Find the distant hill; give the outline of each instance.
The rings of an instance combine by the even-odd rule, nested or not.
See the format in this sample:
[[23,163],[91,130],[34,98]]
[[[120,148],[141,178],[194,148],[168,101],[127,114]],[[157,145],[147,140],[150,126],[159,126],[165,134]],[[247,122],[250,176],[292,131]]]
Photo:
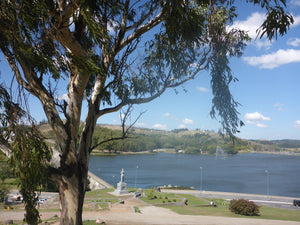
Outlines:
[[[253,151],[256,152],[280,152],[284,151],[293,152],[300,152],[300,140],[246,140],[237,138],[233,144],[232,140],[228,137],[224,137],[214,132],[198,130],[178,129],[167,131],[137,127],[133,127],[129,133],[128,138],[121,140],[115,140],[104,143],[96,147],[97,151],[116,152],[130,152],[151,151],[159,149],[172,149],[178,152],[181,150],[187,154],[215,154],[217,146],[219,146],[228,154],[235,154],[239,152]],[[117,125],[102,124],[98,124],[95,129],[93,140],[93,145],[113,137],[122,137],[122,131],[121,126]],[[45,137],[49,139],[54,139],[53,132],[48,124],[41,124],[40,128]]]
[[275,146],[279,148],[294,149],[300,148],[300,140],[288,139],[285,139],[281,140],[250,140],[256,143],[267,145],[271,145]]

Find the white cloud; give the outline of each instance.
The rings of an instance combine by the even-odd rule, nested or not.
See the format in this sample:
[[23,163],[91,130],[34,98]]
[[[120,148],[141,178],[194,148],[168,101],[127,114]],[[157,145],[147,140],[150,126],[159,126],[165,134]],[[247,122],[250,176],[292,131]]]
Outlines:
[[261,128],[265,128],[268,126],[266,125],[261,123],[261,121],[268,121],[272,119],[268,117],[267,117],[260,113],[256,112],[252,113],[246,113],[244,117],[246,121],[248,124],[252,124],[256,126],[257,127]]
[[249,124],[254,124],[256,123],[250,120],[247,120],[245,121]]
[[283,65],[291,63],[300,62],[300,50],[291,49],[285,50],[280,49],[280,50],[271,54],[268,54],[260,56],[248,57],[244,57],[243,60],[247,62],[249,65],[256,66],[260,68],[268,69],[272,69],[280,66]]
[[185,128],[187,127],[183,124],[180,124],[178,127],[180,129]]
[[253,123],[255,121],[268,121],[272,119],[268,117],[266,117],[260,113],[259,112],[255,112],[253,113],[246,113],[244,117],[246,121],[250,121],[251,124],[251,122]]
[[259,39],[261,40],[256,40],[255,43],[255,45],[257,48],[259,50],[263,48],[267,50],[271,47],[272,44],[271,41],[267,40],[263,40]]
[[[252,43],[259,49],[263,47],[267,49],[271,47],[271,42],[265,38],[261,39],[257,38],[257,31],[258,29],[263,23],[267,16],[263,13],[255,12],[248,17],[244,20],[243,21],[239,20],[235,21],[232,25],[227,28],[230,30],[234,28],[235,28],[246,31],[250,37],[254,40],[256,40]],[[300,25],[300,15],[293,15],[294,22],[291,26],[290,28],[296,27],[296,26]],[[292,0],[292,3],[296,5],[300,5],[300,0]]]
[[153,127],[155,129],[167,130],[167,125],[163,124],[154,124]]
[[203,87],[197,87],[197,90],[201,92],[208,92],[209,90],[207,88]]
[[183,120],[182,119],[182,123],[185,124],[189,124],[190,125],[194,123],[193,120],[186,118]]
[[293,15],[294,21],[294,22],[291,26],[291,28],[296,26],[300,25],[300,15],[298,16]]
[[291,4],[293,4],[299,6],[300,6],[300,0],[291,0]]
[[164,113],[163,116],[168,117],[172,116],[171,115],[171,114],[167,112],[168,113]]
[[269,49],[272,43],[268,40],[264,38],[265,39],[256,39],[257,37],[257,32],[258,28],[262,25],[265,19],[265,14],[263,13],[254,12],[256,13],[252,13],[246,20],[242,21],[237,20],[230,26],[227,28],[230,30],[234,28],[235,28],[246,31],[253,41],[252,43],[259,49],[264,48]]
[[296,47],[300,46],[300,38],[290,38],[289,40],[288,38],[287,45],[292,45],[290,46]]
[[260,128],[266,128],[268,126],[260,123],[257,123],[256,126]]
[[298,120],[294,122],[294,127],[298,129],[300,129],[300,120]]
[[66,92],[65,94],[61,95],[55,98],[57,98],[57,100],[62,101],[68,101],[68,95]]
[[228,29],[237,28],[241,30],[247,31],[249,36],[253,39],[255,39],[257,35],[256,31],[261,25],[264,21],[265,17],[264,13],[260,13],[257,12],[253,13],[245,20],[243,21],[235,21],[232,26],[228,27],[230,28]]

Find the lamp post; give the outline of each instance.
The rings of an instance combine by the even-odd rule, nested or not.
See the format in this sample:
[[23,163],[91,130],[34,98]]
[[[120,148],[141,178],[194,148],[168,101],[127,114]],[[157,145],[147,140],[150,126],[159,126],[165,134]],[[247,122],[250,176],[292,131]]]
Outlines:
[[266,170],[265,171],[267,178],[266,176],[267,181],[266,179],[267,185],[267,198],[269,198],[269,172],[270,171]]
[[204,168],[200,167],[200,191],[202,191],[202,169]]
[[135,189],[136,187],[137,175],[138,165],[136,167],[135,182]]

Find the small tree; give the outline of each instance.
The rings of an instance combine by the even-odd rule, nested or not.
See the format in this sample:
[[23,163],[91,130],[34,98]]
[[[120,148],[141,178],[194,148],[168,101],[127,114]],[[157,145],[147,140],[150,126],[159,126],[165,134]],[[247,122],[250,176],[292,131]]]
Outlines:
[[154,194],[155,190],[154,187],[151,187],[151,188],[148,193],[147,196],[148,199],[151,200],[154,198]]

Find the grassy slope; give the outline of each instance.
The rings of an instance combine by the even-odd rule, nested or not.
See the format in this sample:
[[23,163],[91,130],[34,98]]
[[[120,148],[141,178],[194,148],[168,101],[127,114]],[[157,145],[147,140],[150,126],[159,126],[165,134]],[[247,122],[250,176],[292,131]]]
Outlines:
[[[160,206],[162,207],[170,209],[179,214],[188,215],[201,215],[214,216],[235,217],[239,217],[249,218],[249,217],[235,214],[230,211],[228,207],[229,205],[225,200],[221,199],[212,199],[219,207],[199,207],[199,205],[209,205],[210,199],[201,199],[191,195],[178,194],[170,193],[162,193],[154,192],[157,197],[156,199],[152,200],[147,199],[147,197],[142,198],[142,200],[148,203],[153,204],[162,203],[163,199],[166,203],[165,197],[171,200],[174,199],[188,199],[188,206]],[[275,208],[264,206],[260,207],[260,216],[250,217],[250,218],[266,219],[281,220],[296,221],[300,221],[300,215],[299,210],[294,210]],[[146,190],[146,196],[149,190]]]

